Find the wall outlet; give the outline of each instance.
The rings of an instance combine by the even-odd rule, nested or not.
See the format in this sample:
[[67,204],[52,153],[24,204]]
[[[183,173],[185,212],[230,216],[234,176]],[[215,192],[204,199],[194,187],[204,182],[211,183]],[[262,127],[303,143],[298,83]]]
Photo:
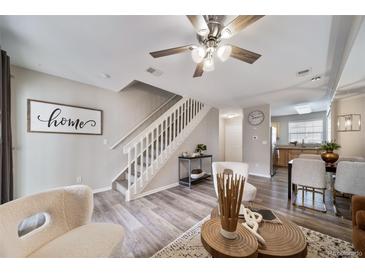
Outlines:
[[82,182],[82,176],[78,176],[76,179],[76,182],[79,184],[83,183]]
[[108,144],[108,140],[107,139],[103,139],[103,144],[106,145]]

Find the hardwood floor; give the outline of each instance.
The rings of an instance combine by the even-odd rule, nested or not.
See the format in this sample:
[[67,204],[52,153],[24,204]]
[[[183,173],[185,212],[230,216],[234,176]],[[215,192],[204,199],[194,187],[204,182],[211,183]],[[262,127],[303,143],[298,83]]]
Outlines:
[[[209,214],[212,208],[216,206],[216,198],[212,182],[207,180],[193,186],[191,190],[187,187],[179,186],[126,203],[123,195],[116,191],[112,190],[95,194],[94,199],[95,207],[92,221],[99,222],[110,222],[120,224],[125,228],[125,252],[128,257],[149,257],[175,239],[184,232]],[[272,179],[250,176],[248,181],[258,188],[257,195],[255,203],[272,208],[299,225],[351,242],[351,221],[345,218],[340,218],[334,215],[331,195],[328,190],[326,201],[328,212],[322,213],[311,210],[294,207],[287,199],[287,169],[279,169]],[[338,198],[338,205],[344,215],[348,217],[349,200],[344,198]],[[310,194],[305,196],[307,204],[312,202]],[[320,203],[321,199],[319,194],[315,203]]]

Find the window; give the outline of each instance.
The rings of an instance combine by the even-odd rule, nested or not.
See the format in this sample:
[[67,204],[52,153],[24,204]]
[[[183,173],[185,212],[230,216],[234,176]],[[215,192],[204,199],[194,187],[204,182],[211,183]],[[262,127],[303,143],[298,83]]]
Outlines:
[[331,112],[329,112],[327,116],[327,141],[330,142],[331,142],[332,138],[332,127]]
[[322,143],[323,139],[323,120],[312,120],[308,121],[301,121],[289,122],[289,142],[293,142],[296,141],[300,144],[304,139],[304,143]]

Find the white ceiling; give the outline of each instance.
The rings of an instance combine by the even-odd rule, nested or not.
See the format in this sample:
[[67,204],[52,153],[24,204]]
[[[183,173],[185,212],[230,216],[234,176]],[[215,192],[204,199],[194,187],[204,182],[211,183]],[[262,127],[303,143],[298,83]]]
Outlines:
[[336,96],[338,98],[340,98],[362,94],[365,94],[365,56],[364,52],[365,46],[365,24],[362,24],[346,64],[343,71],[342,76],[339,82],[338,89]]
[[[243,48],[262,54],[261,58],[252,65],[231,58],[225,63],[217,62],[215,71],[203,74],[201,78],[192,78],[195,66],[188,52],[154,60],[148,53],[152,51],[189,44],[197,44],[194,29],[185,16],[0,16],[0,30],[2,47],[8,51],[13,64],[73,80],[116,91],[120,90],[135,79],[181,95],[193,97],[213,106],[221,108],[238,108],[269,103],[272,107],[272,115],[284,115],[296,113],[293,105],[306,103],[310,104],[313,111],[325,110],[328,104],[328,81],[331,70],[328,65],[331,61],[331,36],[333,32],[332,16],[266,16],[232,38],[229,42]],[[150,66],[162,70],[162,76],[156,77],[144,71]],[[313,69],[309,75],[297,78],[296,72],[307,68]],[[321,75],[322,79],[313,83],[309,80],[316,75]],[[112,76],[108,79],[101,77],[102,72]]]

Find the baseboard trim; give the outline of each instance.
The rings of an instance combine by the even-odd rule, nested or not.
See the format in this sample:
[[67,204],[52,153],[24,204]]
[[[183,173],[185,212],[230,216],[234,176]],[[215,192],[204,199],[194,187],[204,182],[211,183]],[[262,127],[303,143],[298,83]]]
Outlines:
[[96,193],[107,191],[112,189],[112,187],[111,186],[107,186],[107,187],[98,188],[93,190],[94,195]]
[[177,183],[173,183],[168,185],[153,189],[152,190],[141,193],[135,196],[131,200],[137,199],[142,197],[156,193],[170,188],[175,187],[179,185],[178,181]]
[[249,175],[258,176],[258,177],[271,178],[271,176],[266,175],[259,173],[255,173],[249,172]]

